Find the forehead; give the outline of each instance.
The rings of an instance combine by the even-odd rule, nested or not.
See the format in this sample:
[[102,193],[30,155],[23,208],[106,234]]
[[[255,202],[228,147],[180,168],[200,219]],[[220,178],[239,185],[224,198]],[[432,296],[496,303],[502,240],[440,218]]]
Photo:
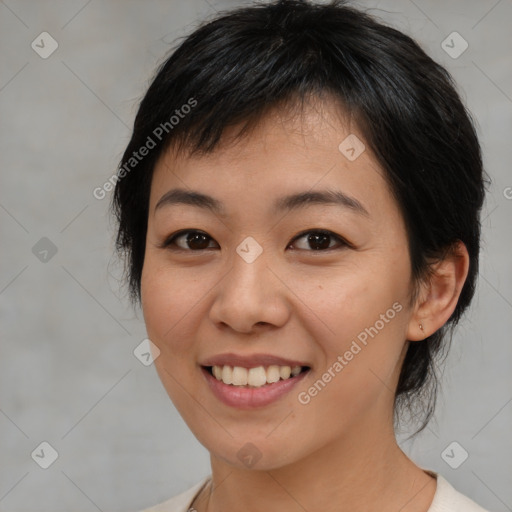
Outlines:
[[311,102],[299,111],[292,111],[288,108],[277,108],[270,111],[241,138],[237,138],[241,125],[229,126],[224,132],[220,144],[209,154],[192,154],[185,151],[179,151],[173,145],[161,157],[155,167],[151,188],[150,211],[154,210],[162,195],[172,188],[191,189],[213,196],[224,203],[247,205],[251,198],[256,198],[270,205],[269,198],[294,193],[326,188],[340,190],[348,196],[355,197],[362,205],[382,203],[385,199],[392,200],[384,174],[355,123],[333,102],[318,101]]

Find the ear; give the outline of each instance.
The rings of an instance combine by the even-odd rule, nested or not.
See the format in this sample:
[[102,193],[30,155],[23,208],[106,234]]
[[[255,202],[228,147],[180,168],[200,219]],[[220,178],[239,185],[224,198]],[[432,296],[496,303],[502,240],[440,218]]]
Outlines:
[[429,274],[421,285],[409,324],[407,332],[407,340],[416,341],[422,340],[431,335],[443,326],[449,319],[456,307],[459,297],[467,276],[469,267],[469,257],[466,246],[459,240],[448,251],[442,260],[431,264]]

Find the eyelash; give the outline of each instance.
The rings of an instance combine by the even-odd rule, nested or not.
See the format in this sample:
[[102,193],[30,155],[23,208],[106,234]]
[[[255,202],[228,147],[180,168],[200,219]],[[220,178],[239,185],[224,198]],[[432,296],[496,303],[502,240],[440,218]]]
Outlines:
[[[317,253],[328,252],[346,247],[353,248],[353,245],[340,236],[330,231],[321,229],[316,229],[312,230],[310,229],[300,233],[293,238],[288,247],[296,241],[307,235],[314,234],[318,234],[330,237],[338,241],[340,245],[339,247],[330,247],[326,249],[316,250],[299,249],[299,250],[308,252]],[[159,247],[167,249],[176,252],[199,252],[212,249],[211,248],[201,249],[193,250],[195,249],[187,249],[172,247],[177,239],[188,234],[198,234],[203,235],[212,240],[214,240],[204,232],[199,230],[181,230],[169,236]]]

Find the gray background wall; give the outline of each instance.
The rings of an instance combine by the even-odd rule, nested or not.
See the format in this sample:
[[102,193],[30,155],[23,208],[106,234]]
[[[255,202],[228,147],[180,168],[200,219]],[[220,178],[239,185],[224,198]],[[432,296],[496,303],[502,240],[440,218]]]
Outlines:
[[[0,349],[0,511],[133,511],[155,503],[185,489],[210,472],[208,454],[187,429],[163,389],[152,366],[145,367],[132,352],[146,336],[141,314],[133,311],[119,288],[120,267],[113,258],[113,227],[107,216],[107,199],[97,201],[91,193],[113,173],[128,137],[136,106],[156,66],[174,39],[190,32],[197,22],[223,8],[241,5],[241,1],[188,0],[184,1],[50,1],[6,0],[0,3],[0,94],[1,124],[0,151],[1,173],[0,202],[1,242],[0,299],[1,328]],[[359,4],[416,38],[426,50],[452,72],[478,124],[487,168],[494,181],[485,207],[481,277],[472,310],[457,332],[447,364],[436,419],[422,435],[402,446],[421,466],[441,472],[456,487],[493,511],[512,510],[512,385],[510,373],[512,316],[511,227],[512,204],[511,141],[512,129],[511,0],[440,1],[374,0]],[[467,50],[455,59],[447,54],[440,43],[455,30],[469,43]],[[454,440],[456,458],[466,450],[470,457],[456,469],[450,468],[441,455]],[[52,44],[48,36],[37,37],[45,30],[58,42],[58,49],[44,60],[30,45],[35,40],[39,53],[49,52]],[[51,461],[51,450],[40,443],[47,442],[59,453],[54,463],[46,470],[37,465]],[[462,48],[456,39],[455,50]]]

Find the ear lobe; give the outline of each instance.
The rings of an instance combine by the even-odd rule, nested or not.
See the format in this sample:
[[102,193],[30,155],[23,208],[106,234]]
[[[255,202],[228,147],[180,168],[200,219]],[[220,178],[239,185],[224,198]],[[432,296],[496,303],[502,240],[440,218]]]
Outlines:
[[410,320],[407,333],[407,340],[416,341],[422,340],[431,335],[443,326],[449,319],[456,307],[459,297],[467,276],[469,267],[469,257],[466,246],[459,240],[450,248],[442,259],[431,264],[429,274],[424,283],[421,284],[421,289],[414,307],[414,312]]

